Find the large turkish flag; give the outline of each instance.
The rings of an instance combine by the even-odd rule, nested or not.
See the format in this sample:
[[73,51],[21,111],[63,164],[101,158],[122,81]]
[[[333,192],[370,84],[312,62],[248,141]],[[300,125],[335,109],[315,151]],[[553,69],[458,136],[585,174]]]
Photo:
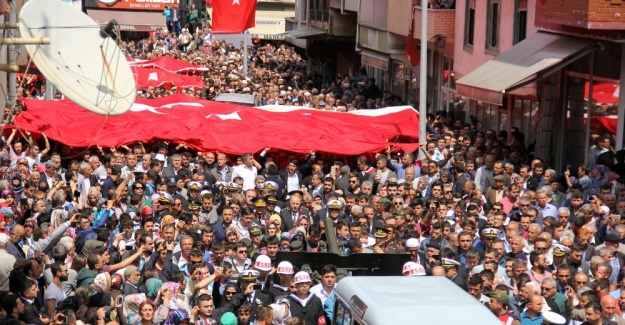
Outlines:
[[218,34],[239,34],[250,28],[255,27],[255,22],[256,0],[213,0],[212,32]]
[[349,155],[383,151],[391,144],[394,150],[413,151],[418,148],[419,122],[418,112],[408,106],[356,111],[347,113],[281,106],[271,110],[203,100],[179,94],[167,97],[154,99],[138,99],[128,112],[119,116],[104,116],[92,113],[67,100],[47,101],[23,99],[27,110],[15,117],[16,127],[38,133],[44,132],[50,138],[72,147],[86,147],[96,145],[104,147],[115,147],[140,141],[147,142],[158,139],[184,143],[197,150],[216,150],[233,154],[248,152],[257,152],[268,146],[278,149],[302,153],[312,150],[329,153]]

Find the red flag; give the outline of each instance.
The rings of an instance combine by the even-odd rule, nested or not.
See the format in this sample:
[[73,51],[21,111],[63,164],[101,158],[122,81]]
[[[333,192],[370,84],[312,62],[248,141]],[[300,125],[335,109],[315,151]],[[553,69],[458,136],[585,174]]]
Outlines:
[[239,34],[250,28],[255,27],[255,22],[256,0],[213,0],[212,33]]
[[417,7],[413,6],[412,11],[409,30],[405,46],[405,52],[411,65],[414,67],[420,63],[420,54],[416,47],[414,40],[414,24],[416,8]]
[[410,152],[419,149],[419,113],[410,106],[395,107],[347,112],[338,112],[281,106],[263,109],[198,99],[180,94],[152,99],[137,99],[129,111],[119,116],[108,117],[90,112],[67,100],[46,101],[33,99],[23,99],[24,105],[29,108],[14,118],[19,128],[36,133],[45,132],[46,136],[68,146],[87,147],[95,144],[105,147],[115,147],[140,141],[147,142],[158,139],[183,143],[198,151],[217,150],[238,155],[247,152],[259,152],[269,145],[273,148],[306,154],[312,150],[344,155],[356,155],[369,152],[383,152],[389,145],[389,139],[393,139],[393,151]]

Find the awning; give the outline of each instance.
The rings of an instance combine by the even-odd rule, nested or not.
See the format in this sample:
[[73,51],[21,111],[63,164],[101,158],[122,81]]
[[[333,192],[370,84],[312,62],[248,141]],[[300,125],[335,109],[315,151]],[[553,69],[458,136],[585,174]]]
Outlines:
[[387,54],[381,53],[367,49],[363,49],[361,53],[361,62],[362,64],[386,70],[388,69],[388,64],[390,56]]
[[289,37],[300,38],[304,38],[319,35],[327,34],[327,32],[321,29],[313,27],[304,27],[306,28],[302,28],[294,30],[287,31],[286,34]]
[[537,32],[497,57],[483,64],[476,69],[459,79],[456,83],[458,94],[471,98],[498,105],[502,104],[504,94],[546,77],[598,48],[594,40],[571,37],[543,32]]
[[121,31],[146,32],[154,31],[158,28],[166,28],[165,17],[161,12],[124,11],[116,10],[89,10],[87,14],[99,24],[103,25],[112,19],[117,20]]

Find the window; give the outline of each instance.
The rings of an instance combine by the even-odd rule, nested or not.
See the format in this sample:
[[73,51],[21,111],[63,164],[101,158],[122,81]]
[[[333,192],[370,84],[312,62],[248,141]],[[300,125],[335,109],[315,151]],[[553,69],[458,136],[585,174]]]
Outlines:
[[500,24],[501,0],[488,0],[488,6],[486,32],[486,36],[485,53],[493,55],[499,55],[499,28]]
[[522,41],[526,38],[527,30],[527,20],[528,16],[527,5],[527,0],[515,0],[515,12],[514,33],[514,37],[513,41],[515,45],[516,44]]
[[310,0],[309,3],[310,16],[310,20],[319,21],[328,21],[329,17],[329,0]]
[[465,29],[464,40],[464,49],[467,51],[472,52],[474,43],[475,23],[475,0],[467,0],[467,5],[465,13],[465,26],[464,31]]
[[335,318],[333,324],[340,325],[347,325],[351,324],[352,316],[350,311],[343,302],[337,299],[336,301],[336,305]]

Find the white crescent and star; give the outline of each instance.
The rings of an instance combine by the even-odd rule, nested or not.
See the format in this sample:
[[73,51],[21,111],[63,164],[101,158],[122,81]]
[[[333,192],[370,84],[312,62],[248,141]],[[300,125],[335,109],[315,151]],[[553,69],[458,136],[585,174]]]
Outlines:
[[237,4],[240,5],[240,0],[233,0],[232,2],[232,6],[233,5]]

